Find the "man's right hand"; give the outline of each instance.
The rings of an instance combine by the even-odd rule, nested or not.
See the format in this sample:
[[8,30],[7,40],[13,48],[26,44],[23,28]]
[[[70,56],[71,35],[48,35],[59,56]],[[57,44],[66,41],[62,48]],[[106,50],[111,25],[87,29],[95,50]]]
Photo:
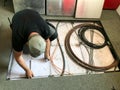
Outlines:
[[32,71],[29,69],[26,71],[26,75],[28,79],[30,79],[34,76]]

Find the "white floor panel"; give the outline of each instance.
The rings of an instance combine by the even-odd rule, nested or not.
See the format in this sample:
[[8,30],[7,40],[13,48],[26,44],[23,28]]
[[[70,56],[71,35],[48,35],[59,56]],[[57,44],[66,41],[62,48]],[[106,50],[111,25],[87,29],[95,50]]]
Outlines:
[[[34,74],[34,78],[40,78],[52,76],[60,76],[62,72],[63,68],[63,59],[61,51],[56,38],[51,44],[51,48],[50,52],[52,59],[53,60],[47,61],[44,58],[44,53],[38,57],[36,58],[31,57],[30,55],[25,55],[24,53],[23,58],[24,58],[27,65],[33,72]],[[86,50],[86,46],[84,44],[80,44],[80,43],[76,34],[78,32],[76,32],[72,34],[70,38],[70,43],[71,47],[74,52],[75,55],[80,59],[86,63],[89,64],[97,66],[106,66],[110,64],[115,60],[113,56],[110,51],[108,46],[103,47],[105,48],[97,49],[93,49],[87,48]],[[77,25],[82,24],[82,23],[77,22],[72,24],[68,22],[59,22],[58,29],[57,27],[59,42],[60,40],[60,45],[62,49],[63,54],[65,59],[65,65],[64,76],[69,75],[77,75],[94,74],[105,73],[103,72],[97,72],[88,70],[82,67],[77,64],[70,58],[65,49],[65,39],[66,35],[73,27]],[[11,51],[10,61],[8,70],[7,79],[14,80],[24,78],[26,77],[25,72],[17,63],[13,56],[12,52]],[[49,22],[51,23],[56,27],[58,23],[56,22]],[[114,66],[113,68],[108,71],[112,71],[114,70]],[[93,22],[88,22],[91,23]]]

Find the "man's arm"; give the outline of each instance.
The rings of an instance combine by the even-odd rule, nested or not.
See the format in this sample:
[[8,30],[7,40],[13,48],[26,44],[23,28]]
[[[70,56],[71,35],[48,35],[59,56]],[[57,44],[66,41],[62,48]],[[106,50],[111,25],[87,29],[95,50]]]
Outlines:
[[20,66],[24,69],[28,78],[32,78],[33,77],[33,73],[32,72],[28,67],[25,62],[25,61],[22,56],[22,52],[18,52],[14,50],[13,51],[15,59]]
[[45,54],[45,58],[49,60],[50,58],[50,43],[51,43],[49,38],[47,39],[46,40],[46,45]]

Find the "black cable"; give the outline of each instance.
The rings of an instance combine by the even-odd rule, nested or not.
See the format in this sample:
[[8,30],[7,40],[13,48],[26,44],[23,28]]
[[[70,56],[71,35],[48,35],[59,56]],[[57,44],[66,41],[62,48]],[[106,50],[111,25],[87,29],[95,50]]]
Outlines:
[[[65,58],[62,48],[60,44],[59,38],[57,36],[57,42],[61,52],[62,56],[63,60],[62,58],[63,62],[63,66],[62,71],[60,75],[60,76],[64,76],[63,75],[65,71]],[[60,22],[57,23],[56,28],[50,23],[48,22],[46,23],[52,27],[57,31],[59,23]]]
[[[87,69],[94,71],[104,71],[109,69],[118,65],[118,60],[114,60],[110,65],[101,67],[100,66],[96,66],[90,65],[79,59],[74,53],[71,47],[70,42],[70,38],[73,32],[74,32],[80,28],[82,27],[89,26],[93,26],[93,24],[82,24],[78,25],[74,27],[73,26],[73,30],[72,28],[68,33],[65,38],[65,48],[67,52],[71,59],[79,65]],[[115,57],[115,59],[116,59],[116,58]]]
[[[62,71],[60,76],[64,76],[63,75],[65,71],[65,59],[63,51],[59,41],[59,38],[57,36],[57,42],[59,46],[62,56],[63,60],[62,58],[63,62],[63,66]],[[56,31],[58,29],[59,21],[56,26]]]
[[[80,38],[84,43],[90,47],[97,49],[103,48],[103,47],[107,45],[107,41],[105,37],[104,33],[102,29],[102,27],[94,25],[90,24],[92,25],[87,25],[83,26],[78,30],[78,34]],[[101,45],[93,44],[93,43],[88,41],[85,36],[85,32],[90,29],[94,29],[97,30],[103,35],[105,40],[104,41]]]

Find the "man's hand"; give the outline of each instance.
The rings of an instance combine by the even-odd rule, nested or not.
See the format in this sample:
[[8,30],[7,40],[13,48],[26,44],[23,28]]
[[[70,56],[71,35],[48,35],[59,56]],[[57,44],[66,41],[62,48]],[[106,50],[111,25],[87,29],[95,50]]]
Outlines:
[[14,50],[13,49],[15,59],[20,66],[26,71],[26,75],[28,78],[32,78],[33,77],[33,73],[28,67],[25,62],[25,61],[22,56],[22,52],[18,52]]
[[30,79],[34,76],[32,71],[29,69],[26,71],[26,75],[28,79]]
[[45,56],[45,61],[52,61],[53,59],[53,57],[51,56],[50,56],[46,58]]

